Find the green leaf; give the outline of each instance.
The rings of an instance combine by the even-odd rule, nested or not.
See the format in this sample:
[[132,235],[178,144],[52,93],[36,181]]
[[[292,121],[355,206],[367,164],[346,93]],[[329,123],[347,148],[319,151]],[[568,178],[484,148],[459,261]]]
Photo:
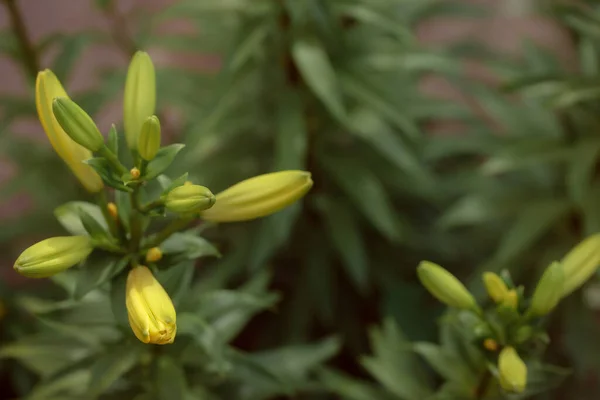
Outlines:
[[73,235],[88,235],[88,232],[82,223],[81,216],[84,212],[91,220],[88,219],[87,223],[92,224],[101,231],[106,231],[108,228],[105,220],[99,207],[92,203],[77,201],[73,201],[64,204],[58,207],[54,210],[54,214],[57,219],[66,230]]
[[277,115],[277,135],[275,138],[275,153],[274,170],[305,169],[308,136],[302,101],[298,93],[289,87],[285,92],[281,94],[278,104],[279,108]]
[[177,323],[178,335],[183,335],[192,337],[214,364],[217,371],[221,373],[227,371],[230,367],[224,355],[224,351],[226,342],[222,336],[210,325],[205,321],[196,315],[189,313],[180,313],[177,317]]
[[92,238],[97,239],[109,239],[110,235],[106,227],[106,221],[103,216],[101,222],[100,222],[93,216],[84,209],[86,208],[79,207],[79,215],[81,222],[84,227],[86,231]]
[[571,204],[567,201],[560,199],[549,199],[545,200],[541,200],[525,205],[516,220],[505,234],[493,258],[500,265],[504,265],[510,263],[513,259],[531,246],[551,228],[560,219],[564,217],[571,209]]
[[143,178],[146,180],[150,180],[156,177],[161,174],[171,165],[174,160],[176,156],[186,145],[180,144],[173,144],[168,146],[161,148],[157,153],[154,159],[148,163],[145,174]]
[[249,256],[248,264],[251,271],[257,271],[265,267],[269,258],[273,256],[278,249],[285,244],[290,235],[301,210],[301,203],[297,202],[283,210],[262,220],[260,226],[253,242],[252,250]]
[[130,218],[132,210],[130,198],[129,193],[119,191],[115,191],[115,203],[117,207],[120,221],[121,224],[126,230],[128,233],[130,230]]
[[477,382],[478,375],[472,372],[465,365],[465,361],[457,358],[440,346],[431,343],[422,342],[413,344],[413,348],[416,353],[422,356],[435,371],[446,380],[450,381],[457,382],[467,387],[474,386]]
[[317,203],[321,211],[321,217],[324,219],[328,232],[342,262],[346,269],[346,272],[359,290],[364,294],[367,289],[368,283],[368,259],[359,224],[356,220],[352,209],[346,206],[343,201],[338,201],[325,198],[319,198]]
[[186,375],[181,363],[168,356],[161,356],[158,361],[155,381],[157,390],[158,400],[164,400],[185,399],[188,390],[188,386],[186,380]]
[[176,306],[182,298],[186,294],[190,287],[193,277],[195,269],[193,263],[189,261],[184,261],[165,270],[160,270],[156,272],[156,277],[170,296],[175,304]]
[[82,299],[87,293],[100,286],[121,272],[127,265],[129,258],[127,257],[118,258],[105,252],[95,251],[85,261],[78,271],[74,297],[77,300]]
[[382,390],[369,383],[331,369],[321,368],[318,373],[318,379],[325,387],[329,392],[334,393],[345,400],[397,400],[397,397]]
[[307,84],[315,94],[323,103],[332,114],[336,118],[342,122],[345,118],[345,110],[338,84],[336,74],[328,55],[322,43],[315,36],[302,36],[295,39],[292,45],[292,55],[299,71]]
[[91,368],[91,373],[90,384],[88,390],[88,396],[93,398],[105,392],[124,375],[137,365],[141,354],[140,350],[141,346],[136,343],[132,345],[132,343],[126,343],[114,347],[100,356]]
[[234,291],[220,290],[208,292],[197,297],[196,313],[210,323],[213,328],[218,334],[223,341],[227,342],[236,337],[255,314],[276,304],[279,299],[278,294],[264,293],[259,295]]
[[325,166],[332,178],[355,204],[355,205],[378,230],[391,241],[398,241],[403,235],[399,221],[397,220],[396,213],[381,181],[367,169],[359,164],[349,161],[340,157],[328,157],[323,159]]
[[591,189],[597,161],[600,154],[600,141],[596,140],[589,141],[587,140],[581,142],[574,151],[569,166],[566,178],[569,197],[578,205],[582,205],[589,190]]
[[116,155],[120,154],[119,153],[119,139],[115,124],[112,124],[108,134],[107,146],[110,151]]
[[403,399],[412,400],[420,400],[425,399],[432,394],[432,390],[418,361],[412,353],[412,345],[404,337],[396,323],[389,318],[384,321],[383,328],[375,328],[370,330],[370,341],[375,355],[361,358],[361,364],[368,371],[390,392]]
[[221,257],[220,252],[209,242],[203,238],[191,233],[179,232],[172,235],[161,244],[160,248],[164,255],[169,256],[174,255],[168,259],[170,260],[185,259],[191,260],[208,256]]
[[111,308],[114,317],[117,323],[122,327],[130,330],[128,315],[126,307],[126,283],[128,275],[126,271],[122,271],[116,278],[111,281],[111,290],[110,294]]
[[121,191],[130,192],[134,190],[126,186],[125,186],[121,180],[120,176],[117,176],[112,170],[110,163],[106,159],[99,157],[83,161],[92,167],[100,176],[106,185]]
[[182,186],[188,179],[188,173],[186,172],[181,176],[173,180],[168,179],[165,175],[159,175],[157,179],[158,179],[160,184],[163,189],[162,194],[166,194],[177,187]]
[[[81,398],[80,396],[84,395],[85,389],[89,382],[91,374],[90,370],[78,369],[56,379],[52,379],[38,384],[34,387],[28,395],[26,400],[43,400],[77,398]],[[64,394],[68,392],[68,396]]]

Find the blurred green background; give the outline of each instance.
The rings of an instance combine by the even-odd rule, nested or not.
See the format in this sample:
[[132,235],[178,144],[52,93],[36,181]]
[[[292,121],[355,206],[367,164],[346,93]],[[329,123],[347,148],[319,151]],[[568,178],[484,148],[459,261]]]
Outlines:
[[[371,353],[368,330],[390,316],[411,340],[435,340],[442,306],[432,300],[415,280],[415,267],[422,258],[435,261],[470,283],[469,287],[482,299],[481,271],[508,268],[516,282],[527,283],[538,278],[542,269],[588,235],[600,231],[600,195],[598,159],[600,155],[600,7],[593,1],[476,0],[161,0],[145,1],[1,0],[0,5],[0,297],[3,305],[0,340],[9,342],[29,329],[30,316],[19,307],[22,295],[56,296],[56,287],[49,282],[25,281],[11,270],[14,259],[31,243],[63,231],[51,212],[62,203],[87,197],[51,148],[36,117],[33,85],[38,70],[52,68],[77,103],[94,116],[104,134],[112,123],[121,124],[122,92],[128,61],[136,49],[148,50],[157,67],[159,114],[166,144],[183,141],[187,146],[173,172],[189,171],[192,179],[217,191],[255,174],[284,169],[307,169],[316,184],[303,203],[261,221],[222,226],[206,234],[225,256],[221,260],[202,262],[196,268],[202,287],[236,287],[262,273],[272,274],[269,289],[281,295],[276,307],[257,314],[232,343],[247,351],[311,342],[335,334],[342,348],[327,364],[357,379],[376,381],[359,357]],[[600,397],[600,323],[598,316],[600,285],[594,280],[562,304],[549,323],[552,342],[547,360],[575,371],[560,388],[535,398],[594,400]],[[10,398],[18,397],[30,381],[17,381],[29,372],[12,364],[0,364],[0,382]],[[288,398],[369,398],[343,396],[329,383],[330,394],[292,395]]]

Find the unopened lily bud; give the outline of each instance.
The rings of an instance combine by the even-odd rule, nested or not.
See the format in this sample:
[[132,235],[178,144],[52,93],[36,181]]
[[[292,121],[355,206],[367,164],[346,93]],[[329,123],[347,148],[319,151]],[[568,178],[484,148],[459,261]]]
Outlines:
[[153,160],[160,147],[161,139],[161,128],[159,119],[154,115],[146,119],[146,120],[142,126],[138,143],[138,152],[143,159],[147,161]]
[[132,178],[133,179],[135,180],[139,178],[141,174],[140,170],[137,168],[135,167],[130,170],[130,174]]
[[155,112],[156,96],[155,70],[151,58],[146,52],[139,51],[133,56],[128,69],[124,94],[124,121],[125,135],[129,149],[137,149],[138,145],[138,138],[141,132],[142,126],[148,117],[152,116]]
[[126,304],[130,325],[136,337],[143,343],[162,344],[173,343],[176,335],[176,312],[170,297],[148,268],[144,266],[133,267],[129,273],[126,284]]
[[518,305],[518,293],[513,289],[508,291],[508,292],[505,296],[501,304],[505,307],[507,307],[513,309],[517,309]]
[[57,77],[49,69],[38,73],[36,81],[35,94],[36,106],[39,119],[46,134],[52,146],[58,155],[61,157],[88,192],[96,193],[103,189],[104,185],[100,177],[91,166],[82,162],[92,158],[92,153],[87,149],[73,141],[65,132],[54,116],[52,108],[53,99],[59,97],[67,97],[67,94]]
[[171,190],[165,197],[165,205],[167,209],[173,212],[184,214],[195,213],[208,209],[215,204],[216,199],[212,192],[206,187],[198,185],[182,185]]
[[504,390],[514,393],[520,393],[524,391],[527,383],[527,368],[525,364],[519,356],[515,349],[511,347],[505,347],[500,353],[498,362],[499,378],[500,384]]
[[473,296],[459,280],[447,270],[436,264],[426,261],[422,261],[417,268],[417,273],[420,280],[424,287],[435,297],[442,302],[452,307],[463,309],[470,309],[478,312],[479,309]]
[[493,339],[489,338],[484,340],[483,345],[484,348],[489,351],[494,352],[498,349],[498,342]]
[[483,275],[483,280],[487,291],[490,297],[496,303],[501,303],[509,291],[508,287],[502,278],[496,274],[491,272],[485,272]]
[[562,290],[564,282],[564,274],[562,265],[558,262],[554,262],[546,269],[539,281],[534,293],[527,313],[531,316],[542,316],[547,314],[554,309],[560,300],[562,295]]
[[153,247],[148,250],[146,254],[146,261],[149,263],[153,263],[158,261],[162,258],[163,254],[159,247]]
[[69,236],[67,237],[55,237],[44,240],[33,245],[26,249],[17,259],[14,265],[14,269],[21,274],[27,277],[34,278],[43,278],[48,277],[65,270],[77,264],[85,259],[93,251],[93,246],[88,236]]
[[562,297],[565,297],[583,285],[595,272],[600,264],[600,234],[595,234],[585,239],[576,246],[562,259],[561,263],[563,267],[564,277],[564,282],[562,290]]
[[260,175],[243,181],[216,195],[216,205],[200,214],[203,219],[213,222],[230,222],[250,220],[270,215],[290,205],[300,199],[309,191],[313,184],[310,172],[291,170]]
[[116,220],[118,217],[118,209],[115,203],[111,202],[110,201],[107,205],[107,208],[108,212],[112,218]]
[[104,139],[91,117],[80,107],[74,102],[68,98],[64,97],[54,99],[52,106],[54,116],[60,125],[72,140],[91,151],[98,151],[104,144]]

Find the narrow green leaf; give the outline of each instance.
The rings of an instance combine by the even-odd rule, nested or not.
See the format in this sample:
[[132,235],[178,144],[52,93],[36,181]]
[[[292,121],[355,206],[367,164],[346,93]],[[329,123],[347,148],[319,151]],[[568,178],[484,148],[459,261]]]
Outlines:
[[111,290],[110,294],[111,308],[114,317],[117,323],[123,328],[130,329],[127,310],[125,305],[126,301],[126,289],[127,271],[122,271],[116,278],[111,281]]
[[105,252],[95,251],[85,261],[78,271],[74,297],[77,300],[82,299],[87,293],[100,286],[119,273],[126,267],[129,260],[127,257],[118,258]]
[[181,363],[168,356],[162,356],[158,361],[155,381],[157,390],[158,400],[164,400],[185,399],[188,390],[188,386],[186,380],[186,375]]
[[167,146],[160,149],[153,160],[148,163],[145,174],[143,178],[147,180],[151,180],[161,174],[171,165],[174,160],[176,156],[186,145],[180,144],[173,144],[168,146]]
[[285,92],[281,94],[278,104],[279,108],[277,115],[277,135],[275,139],[275,155],[274,170],[301,169],[305,169],[308,136],[302,101],[298,93],[291,88],[287,88]]
[[585,198],[592,186],[592,179],[594,175],[597,161],[600,154],[600,141],[596,140],[590,141],[585,141],[581,142],[574,151],[570,161],[566,179],[569,197],[578,205],[582,205]]
[[119,154],[119,139],[115,124],[112,124],[108,135],[107,146],[111,152],[117,155]]
[[352,209],[348,207],[342,202],[324,198],[320,198],[318,204],[321,211],[321,215],[325,222],[328,232],[342,262],[346,269],[346,272],[359,290],[363,293],[366,291],[368,283],[368,259],[359,224],[356,220]]
[[77,201],[73,201],[64,204],[58,207],[54,210],[54,214],[57,219],[66,230],[73,235],[87,235],[88,233],[81,220],[81,214],[84,213],[91,218],[93,218],[93,224],[102,231],[106,231],[107,227],[106,222],[99,207],[92,203]]
[[106,159],[99,157],[83,161],[92,167],[100,176],[106,185],[121,191],[132,192],[133,190],[123,184],[119,176],[118,176],[113,172],[109,162]]
[[302,36],[295,39],[292,48],[292,55],[300,72],[308,85],[316,95],[323,103],[332,114],[336,118],[342,122],[345,118],[345,110],[341,94],[339,90],[336,74],[328,55],[323,45],[318,38],[311,36]]
[[91,373],[90,384],[88,390],[88,395],[93,398],[108,390],[111,386],[138,363],[140,355],[140,345],[128,343],[114,347],[100,356],[91,368]]

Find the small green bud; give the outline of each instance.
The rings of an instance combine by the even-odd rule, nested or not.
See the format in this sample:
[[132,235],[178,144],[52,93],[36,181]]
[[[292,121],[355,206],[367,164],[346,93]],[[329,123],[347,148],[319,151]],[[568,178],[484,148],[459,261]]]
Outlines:
[[509,291],[508,287],[501,277],[496,274],[492,272],[485,272],[483,275],[484,284],[489,295],[495,303],[502,303]]
[[52,106],[53,114],[60,125],[73,141],[91,151],[98,151],[104,144],[104,139],[91,117],[80,107],[74,102],[68,98],[64,97],[59,97],[53,100]]
[[518,294],[516,290],[513,289],[508,291],[503,300],[501,304],[502,306],[507,307],[513,309],[517,309],[518,307],[518,298],[519,298]]
[[161,128],[159,120],[155,115],[147,118],[142,127],[138,143],[138,151],[141,157],[146,161],[150,161],[154,158],[160,147],[161,137]]
[[600,264],[600,234],[595,234],[585,239],[576,246],[563,258],[561,262],[564,274],[564,281],[562,291],[562,297],[565,297],[583,285],[595,272]]
[[477,312],[480,311],[473,296],[457,278],[449,272],[440,266],[431,262],[426,261],[422,261],[417,268],[417,273],[420,280],[424,287],[435,297],[442,302],[452,307],[463,309],[470,309]]
[[525,364],[513,347],[505,347],[500,353],[498,362],[499,378],[500,384],[504,390],[513,393],[520,393],[524,391],[527,383],[527,368]]
[[69,236],[67,237],[55,237],[44,240],[33,245],[28,248],[19,256],[14,265],[14,269],[21,274],[27,277],[34,278],[43,278],[48,277],[67,269],[86,259],[93,249],[91,239],[87,236]]
[[564,281],[564,274],[562,265],[558,262],[554,262],[546,269],[539,281],[532,298],[530,306],[527,313],[531,316],[542,316],[547,314],[556,307],[561,298]]
[[183,185],[173,189],[164,198],[166,208],[173,212],[185,214],[194,213],[208,209],[215,204],[216,199],[212,192],[206,187],[198,185]]
[[156,92],[155,71],[154,66],[150,57],[146,52],[138,51],[133,57],[130,63],[127,74],[124,95],[124,121],[125,135],[129,149],[137,149],[138,141],[142,126],[148,117],[152,116],[155,112],[156,98]]

